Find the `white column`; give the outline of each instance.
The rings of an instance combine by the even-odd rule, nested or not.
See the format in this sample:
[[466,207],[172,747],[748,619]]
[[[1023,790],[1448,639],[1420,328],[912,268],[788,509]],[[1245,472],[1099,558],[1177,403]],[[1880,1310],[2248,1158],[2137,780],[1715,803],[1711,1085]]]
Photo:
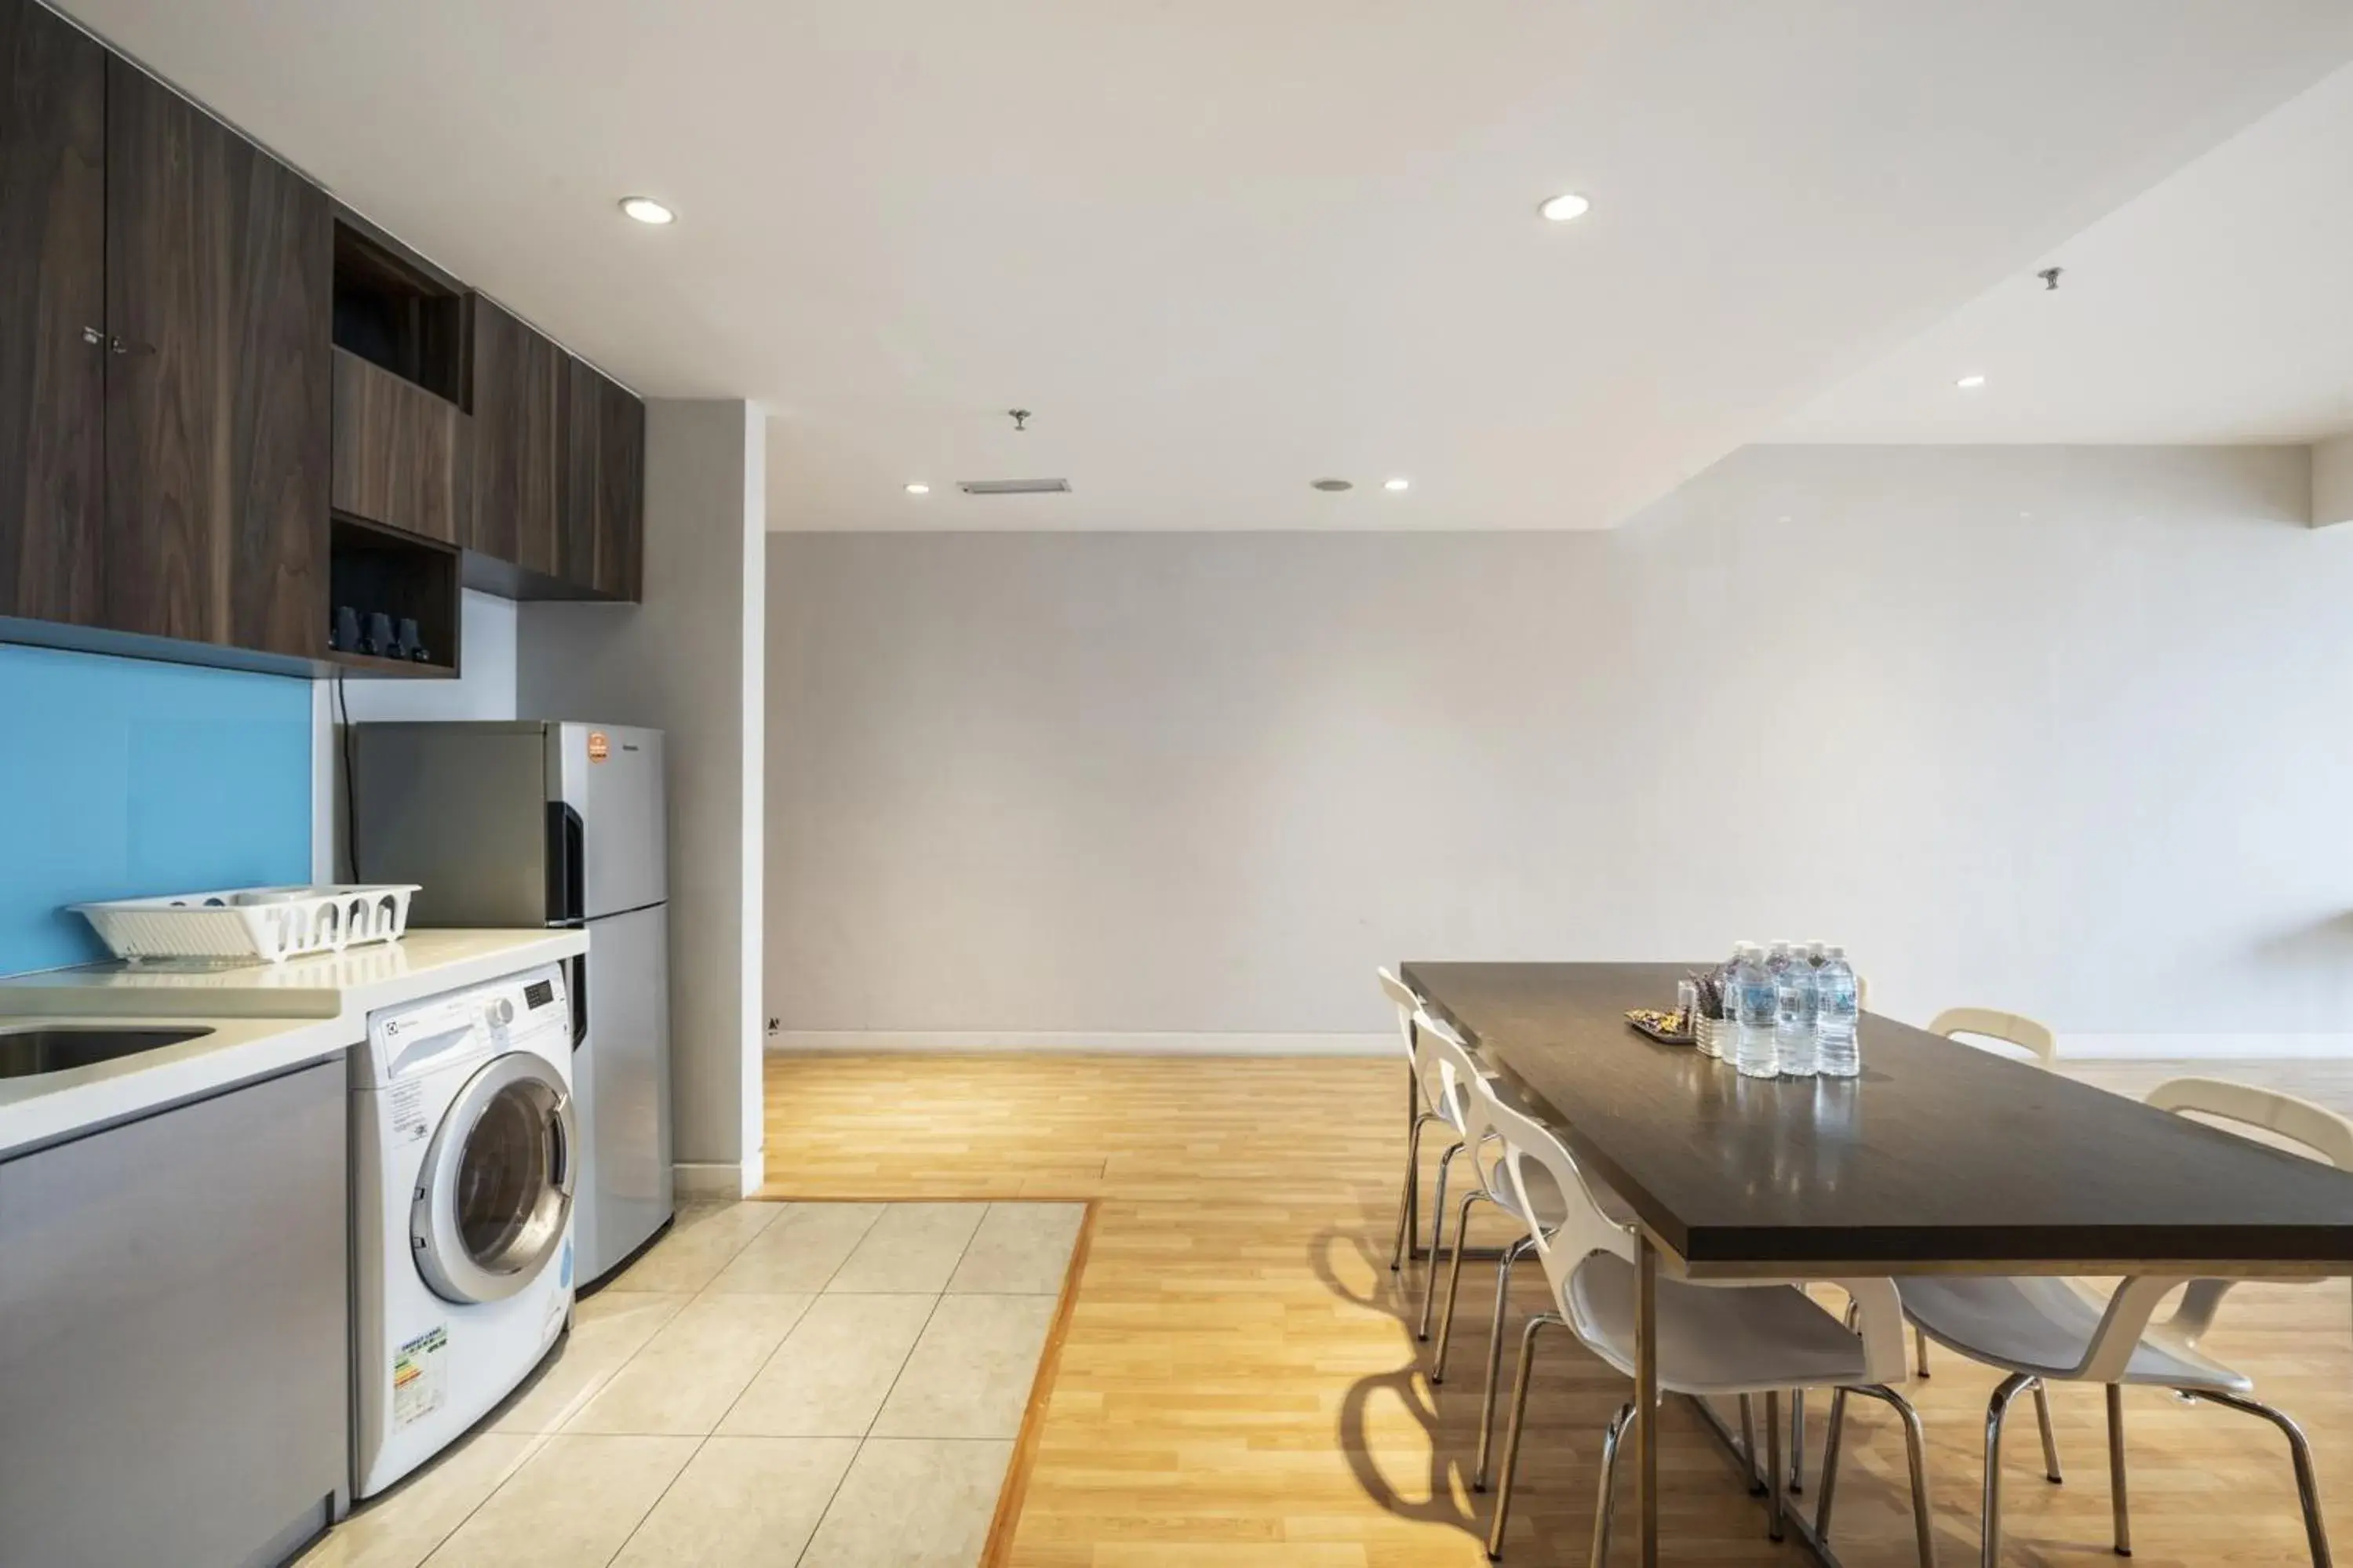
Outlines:
[[765,632],[765,414],[756,404],[733,401],[650,401],[647,419],[645,555],[642,602],[637,605],[525,604],[518,637],[518,710],[522,715],[649,726],[665,731],[668,771],[673,1148],[681,1194],[753,1192],[763,1180],[760,982],[763,945]]
[[2327,441],[2315,443],[2312,447],[2312,525],[2318,528],[2353,521],[2353,432]]

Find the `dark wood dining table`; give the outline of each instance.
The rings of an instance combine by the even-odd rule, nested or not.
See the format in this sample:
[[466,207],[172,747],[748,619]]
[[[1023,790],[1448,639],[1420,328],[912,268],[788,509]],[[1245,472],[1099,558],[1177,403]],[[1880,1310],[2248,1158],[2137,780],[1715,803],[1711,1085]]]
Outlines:
[[[1535,1105],[1582,1166],[1614,1188],[1639,1220],[1637,1405],[1658,1407],[1654,1315],[1658,1274],[1698,1279],[1802,1279],[1954,1273],[2190,1278],[2312,1278],[2353,1273],[2353,1176],[2021,1062],[1867,1013],[1860,1025],[1862,1072],[1857,1079],[1757,1079],[1688,1047],[1654,1043],[1628,1026],[1628,1009],[1672,1007],[1676,982],[1699,966],[1666,963],[1409,963],[1402,978]],[[1641,1562],[1653,1568],[1658,1557],[1657,1422],[1637,1423]]]

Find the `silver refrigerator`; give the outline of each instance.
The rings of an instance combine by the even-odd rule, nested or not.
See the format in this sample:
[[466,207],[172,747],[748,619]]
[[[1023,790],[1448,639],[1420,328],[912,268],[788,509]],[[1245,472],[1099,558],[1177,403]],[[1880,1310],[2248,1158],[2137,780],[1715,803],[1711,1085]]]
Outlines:
[[350,846],[356,879],[418,883],[410,924],[424,927],[586,927],[591,942],[574,976],[574,1099],[583,1142],[574,1220],[582,1285],[598,1283],[661,1231],[674,1214],[670,1120],[663,744],[660,731],[573,721],[365,723],[352,728]]

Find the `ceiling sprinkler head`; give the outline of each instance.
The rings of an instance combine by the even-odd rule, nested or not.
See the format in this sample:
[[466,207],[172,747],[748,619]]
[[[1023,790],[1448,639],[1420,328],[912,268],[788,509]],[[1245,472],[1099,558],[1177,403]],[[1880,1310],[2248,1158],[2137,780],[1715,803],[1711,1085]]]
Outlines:
[[1026,430],[1026,422],[1032,415],[1030,410],[1017,408],[1008,411],[1008,416],[1014,421],[1017,434]]
[[1347,491],[1353,488],[1353,481],[1337,478],[1325,478],[1310,481],[1314,489],[1329,493],[1336,493]]
[[2060,279],[2063,270],[2061,267],[2054,266],[2041,270],[2035,275],[2043,282],[2046,291],[2055,291],[2059,287]]

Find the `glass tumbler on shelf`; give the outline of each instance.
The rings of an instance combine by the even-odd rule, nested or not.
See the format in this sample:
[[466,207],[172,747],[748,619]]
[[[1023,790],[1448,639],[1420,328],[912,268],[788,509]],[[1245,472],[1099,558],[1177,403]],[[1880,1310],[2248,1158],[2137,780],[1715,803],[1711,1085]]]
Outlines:
[[1696,983],[1689,978],[1677,983],[1677,1031],[1686,1036],[1696,1037],[1699,1016],[1699,994]]

